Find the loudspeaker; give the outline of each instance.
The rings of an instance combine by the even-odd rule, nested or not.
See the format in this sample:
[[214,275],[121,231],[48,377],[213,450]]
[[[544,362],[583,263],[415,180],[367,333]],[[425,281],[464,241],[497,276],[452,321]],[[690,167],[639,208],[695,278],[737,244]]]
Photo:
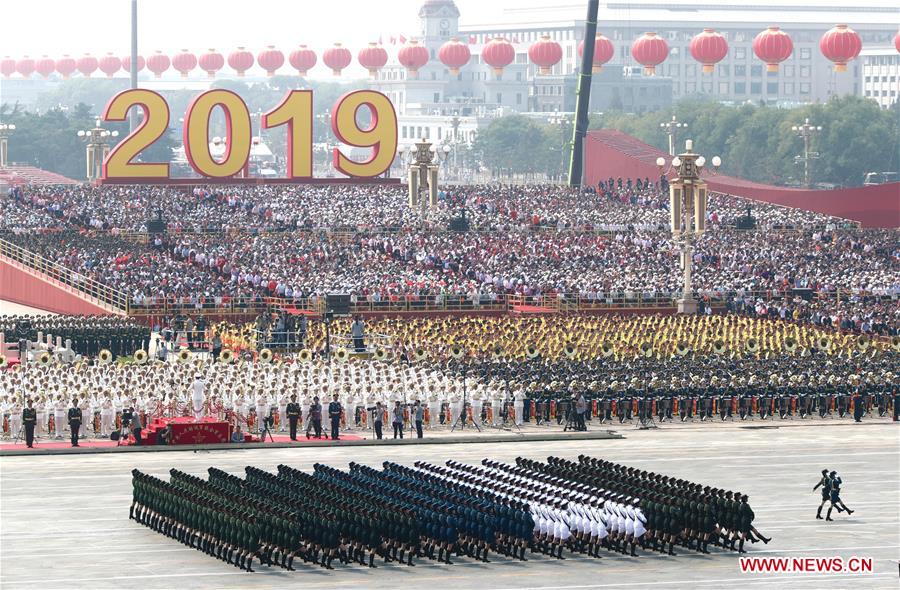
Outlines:
[[155,219],[147,221],[147,229],[149,234],[164,234],[167,230],[167,226],[166,222],[161,219]]
[[326,309],[334,312],[334,315],[341,316],[350,315],[350,295],[341,293],[332,293],[326,295]]
[[736,228],[742,230],[752,230],[756,228],[756,221],[755,217],[747,215],[749,216],[742,216],[737,219]]

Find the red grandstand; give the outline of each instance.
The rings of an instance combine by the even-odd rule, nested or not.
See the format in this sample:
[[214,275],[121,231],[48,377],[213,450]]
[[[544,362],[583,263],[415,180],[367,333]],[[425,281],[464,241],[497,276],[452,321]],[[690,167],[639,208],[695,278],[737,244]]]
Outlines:
[[[762,184],[726,175],[707,176],[710,190],[717,192],[782,206],[808,210],[859,222],[864,228],[892,228],[900,226],[900,183],[833,190],[813,190],[795,189]],[[631,136],[616,130],[600,130],[590,132],[585,147],[585,184],[594,185],[610,177],[635,178],[658,178],[659,170],[656,164],[657,158],[668,154]]]

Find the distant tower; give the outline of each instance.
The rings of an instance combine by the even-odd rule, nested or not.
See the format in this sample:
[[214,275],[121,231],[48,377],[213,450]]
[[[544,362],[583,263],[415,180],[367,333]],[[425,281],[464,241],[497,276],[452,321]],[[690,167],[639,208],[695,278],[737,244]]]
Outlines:
[[460,13],[453,0],[425,0],[419,12],[421,24],[421,33],[424,44],[432,53],[433,59],[437,48],[454,36],[458,36],[458,25]]

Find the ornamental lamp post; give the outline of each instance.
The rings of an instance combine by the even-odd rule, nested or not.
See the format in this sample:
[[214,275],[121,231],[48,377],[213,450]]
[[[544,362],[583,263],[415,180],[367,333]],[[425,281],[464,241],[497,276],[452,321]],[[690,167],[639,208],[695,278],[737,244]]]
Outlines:
[[804,185],[808,190],[811,186],[810,171],[810,159],[819,159],[820,155],[818,152],[810,151],[811,138],[817,133],[822,131],[822,126],[811,125],[807,117],[802,125],[794,125],[791,129],[797,136],[803,139],[804,147],[803,156],[794,156],[795,163],[803,163],[804,167]]
[[8,138],[12,135],[16,128],[15,124],[0,123],[0,168],[4,168],[8,166]]
[[118,137],[118,131],[110,131],[100,126],[100,119],[96,119],[94,128],[89,130],[79,130],[76,135],[86,143],[86,166],[87,178],[89,182],[94,182],[102,178],[102,166],[109,152],[109,148],[110,138]]
[[402,159],[405,155],[409,161],[408,178],[409,182],[408,187],[409,205],[411,209],[419,209],[426,210],[437,206],[438,194],[438,178],[439,162],[447,157],[451,149],[449,145],[445,145],[440,149],[425,139],[421,139],[411,147],[399,146],[398,153]]
[[[698,310],[698,302],[693,298],[692,277],[693,251],[694,243],[704,232],[706,228],[707,198],[707,183],[701,179],[701,173],[706,161],[704,157],[693,152],[693,140],[687,140],[685,151],[672,159],[670,166],[675,170],[677,177],[670,181],[670,224],[674,241],[679,245],[681,262],[683,273],[683,290],[681,298],[677,302],[679,314],[695,314]],[[666,159],[660,156],[656,162],[662,174],[666,173]],[[722,163],[720,156],[714,156],[711,161],[715,172]]]
[[676,116],[672,115],[671,121],[660,123],[660,128],[665,130],[668,137],[669,154],[673,156],[675,155],[675,146],[677,142],[677,133],[679,129],[687,129],[688,124],[677,121]]

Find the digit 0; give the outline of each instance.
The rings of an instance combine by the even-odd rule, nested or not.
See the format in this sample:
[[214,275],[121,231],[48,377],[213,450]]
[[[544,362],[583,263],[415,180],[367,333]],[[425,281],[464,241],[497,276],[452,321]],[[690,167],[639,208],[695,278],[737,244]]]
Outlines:
[[107,104],[102,115],[103,121],[124,121],[132,106],[142,107],[144,116],[139,126],[110,151],[102,166],[103,179],[128,178],[141,178],[150,179],[167,178],[169,174],[169,163],[131,162],[139,153],[154,143],[166,131],[169,121],[169,108],[164,98],[156,92],[144,89],[129,89],[118,93]]
[[[251,127],[250,116],[247,106],[238,95],[228,90],[214,89],[203,93],[194,98],[186,110],[184,123],[183,140],[186,158],[195,171],[204,176],[218,178],[234,176],[244,169],[249,159],[251,143]],[[215,159],[210,152],[209,143],[209,127],[212,110],[220,106],[224,112],[226,125],[225,138],[225,153],[220,161]]]
[[287,173],[287,178],[308,178],[312,176],[312,151],[313,135],[312,131],[313,101],[312,90],[290,90],[276,107],[262,115],[261,124],[262,128],[270,128],[287,124],[288,132],[286,145]]
[[[332,130],[336,138],[349,145],[357,147],[372,147],[372,152],[369,158],[362,162],[356,162],[343,155],[337,147],[333,150],[333,165],[335,169],[349,176],[358,177],[375,177],[389,170],[396,152],[398,139],[398,127],[396,113],[390,100],[382,93],[369,90],[348,92],[337,100],[332,110]],[[356,116],[359,109],[364,106],[370,110],[372,121],[368,129],[361,129],[357,123]]]

